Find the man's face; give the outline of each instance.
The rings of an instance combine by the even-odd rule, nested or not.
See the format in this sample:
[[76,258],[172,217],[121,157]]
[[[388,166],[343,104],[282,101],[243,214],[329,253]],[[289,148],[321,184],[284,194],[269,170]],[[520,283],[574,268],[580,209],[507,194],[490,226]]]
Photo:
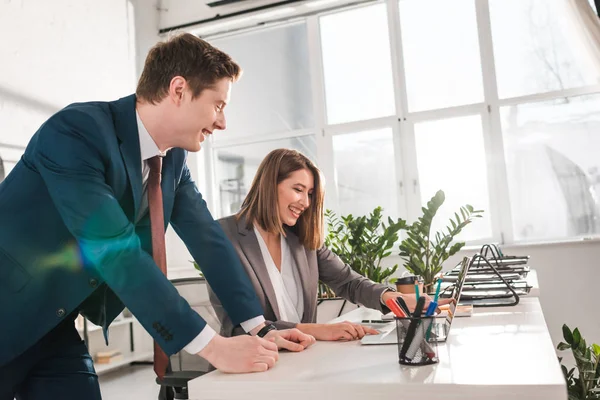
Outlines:
[[213,87],[204,89],[197,98],[192,100],[191,91],[186,87],[181,105],[178,114],[178,121],[174,121],[178,125],[177,134],[177,147],[193,152],[199,151],[202,143],[208,135],[212,134],[215,129],[222,130],[226,129],[226,121],[224,113],[224,108],[229,101],[232,83],[231,78],[223,78],[215,83]]

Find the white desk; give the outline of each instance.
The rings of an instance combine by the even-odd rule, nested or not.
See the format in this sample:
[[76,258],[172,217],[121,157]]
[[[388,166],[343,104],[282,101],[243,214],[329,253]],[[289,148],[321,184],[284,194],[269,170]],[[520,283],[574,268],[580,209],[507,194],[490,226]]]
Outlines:
[[[215,371],[191,381],[189,387],[190,399],[231,399],[240,400],[284,398],[288,400],[305,399],[347,400],[396,399],[524,399],[567,400],[566,387],[539,303],[538,298],[524,298],[516,307],[476,308],[472,317],[455,319],[448,342],[439,346],[440,363],[432,366],[406,367],[398,364],[397,345],[365,346],[357,342],[319,342],[301,353],[281,353],[279,362],[274,368],[264,373],[230,375]],[[360,307],[339,319],[357,321],[363,319],[376,318],[381,314],[376,311]]]
[[528,284],[528,285],[532,286],[528,295],[527,296],[523,296],[522,298],[533,297],[540,297],[540,291],[538,279],[537,275],[537,271],[535,269],[531,269],[527,276],[526,280]]

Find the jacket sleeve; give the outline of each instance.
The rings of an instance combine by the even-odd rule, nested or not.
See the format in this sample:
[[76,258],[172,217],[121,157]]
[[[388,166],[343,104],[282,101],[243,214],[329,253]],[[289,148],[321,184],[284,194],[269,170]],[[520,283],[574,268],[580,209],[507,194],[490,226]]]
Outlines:
[[[246,333],[239,324],[234,325],[217,296],[210,286],[208,284],[208,290],[210,302],[221,325],[221,335],[228,337],[241,335]],[[286,329],[295,328],[296,324],[291,322],[281,321],[272,321],[266,320],[266,323],[273,323],[279,330]]]
[[181,180],[176,192],[173,213],[171,219],[171,223],[177,233],[186,245],[192,256],[198,264],[224,310],[230,317],[234,326],[252,318],[263,315],[263,310],[248,276],[235,252],[231,243],[218,222],[214,220],[195,184],[186,165]]
[[40,130],[37,137],[34,162],[64,223],[76,240],[80,249],[84,268],[92,268],[131,311],[167,354],[177,353],[194,338],[206,325],[205,321],[193,310],[159,269],[149,254],[143,251],[133,226],[123,211],[111,188],[105,181],[105,167],[108,163],[107,158],[111,156],[103,147],[102,133],[96,121],[88,114],[79,110],[64,110],[52,117]]
[[361,275],[352,270],[350,266],[346,264],[334,253],[324,246],[317,250],[317,258],[319,273],[319,279],[331,287],[336,294],[356,304],[360,304],[370,308],[385,312],[387,312],[387,308],[382,305],[380,300],[384,291],[388,290],[387,286],[376,283]]

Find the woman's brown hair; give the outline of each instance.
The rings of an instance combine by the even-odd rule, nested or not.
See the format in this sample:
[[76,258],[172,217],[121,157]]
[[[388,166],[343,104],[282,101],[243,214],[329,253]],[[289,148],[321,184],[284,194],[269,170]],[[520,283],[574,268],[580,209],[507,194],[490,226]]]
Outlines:
[[314,185],[309,207],[301,214],[295,226],[291,228],[298,236],[304,247],[315,250],[322,246],[323,234],[323,212],[324,192],[321,173],[314,163],[301,153],[295,150],[281,148],[271,151],[261,163],[255,176],[249,192],[242,205],[241,210],[237,215],[237,219],[245,217],[247,222],[247,228],[251,229],[253,224],[256,223],[267,232],[285,234],[278,210],[278,184],[289,177],[295,171],[305,169],[311,171],[314,178]]

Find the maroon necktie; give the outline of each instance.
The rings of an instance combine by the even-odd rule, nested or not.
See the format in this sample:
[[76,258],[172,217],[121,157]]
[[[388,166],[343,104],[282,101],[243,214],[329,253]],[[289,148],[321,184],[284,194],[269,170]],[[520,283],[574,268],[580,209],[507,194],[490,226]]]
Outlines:
[[[147,184],[148,206],[150,215],[152,243],[153,259],[165,276],[167,275],[165,238],[163,206],[162,191],[160,186],[162,162],[162,157],[156,156],[147,160],[150,171]],[[164,352],[160,347],[156,341],[154,341],[154,370],[157,376],[162,380],[166,372],[169,360],[168,356]]]

